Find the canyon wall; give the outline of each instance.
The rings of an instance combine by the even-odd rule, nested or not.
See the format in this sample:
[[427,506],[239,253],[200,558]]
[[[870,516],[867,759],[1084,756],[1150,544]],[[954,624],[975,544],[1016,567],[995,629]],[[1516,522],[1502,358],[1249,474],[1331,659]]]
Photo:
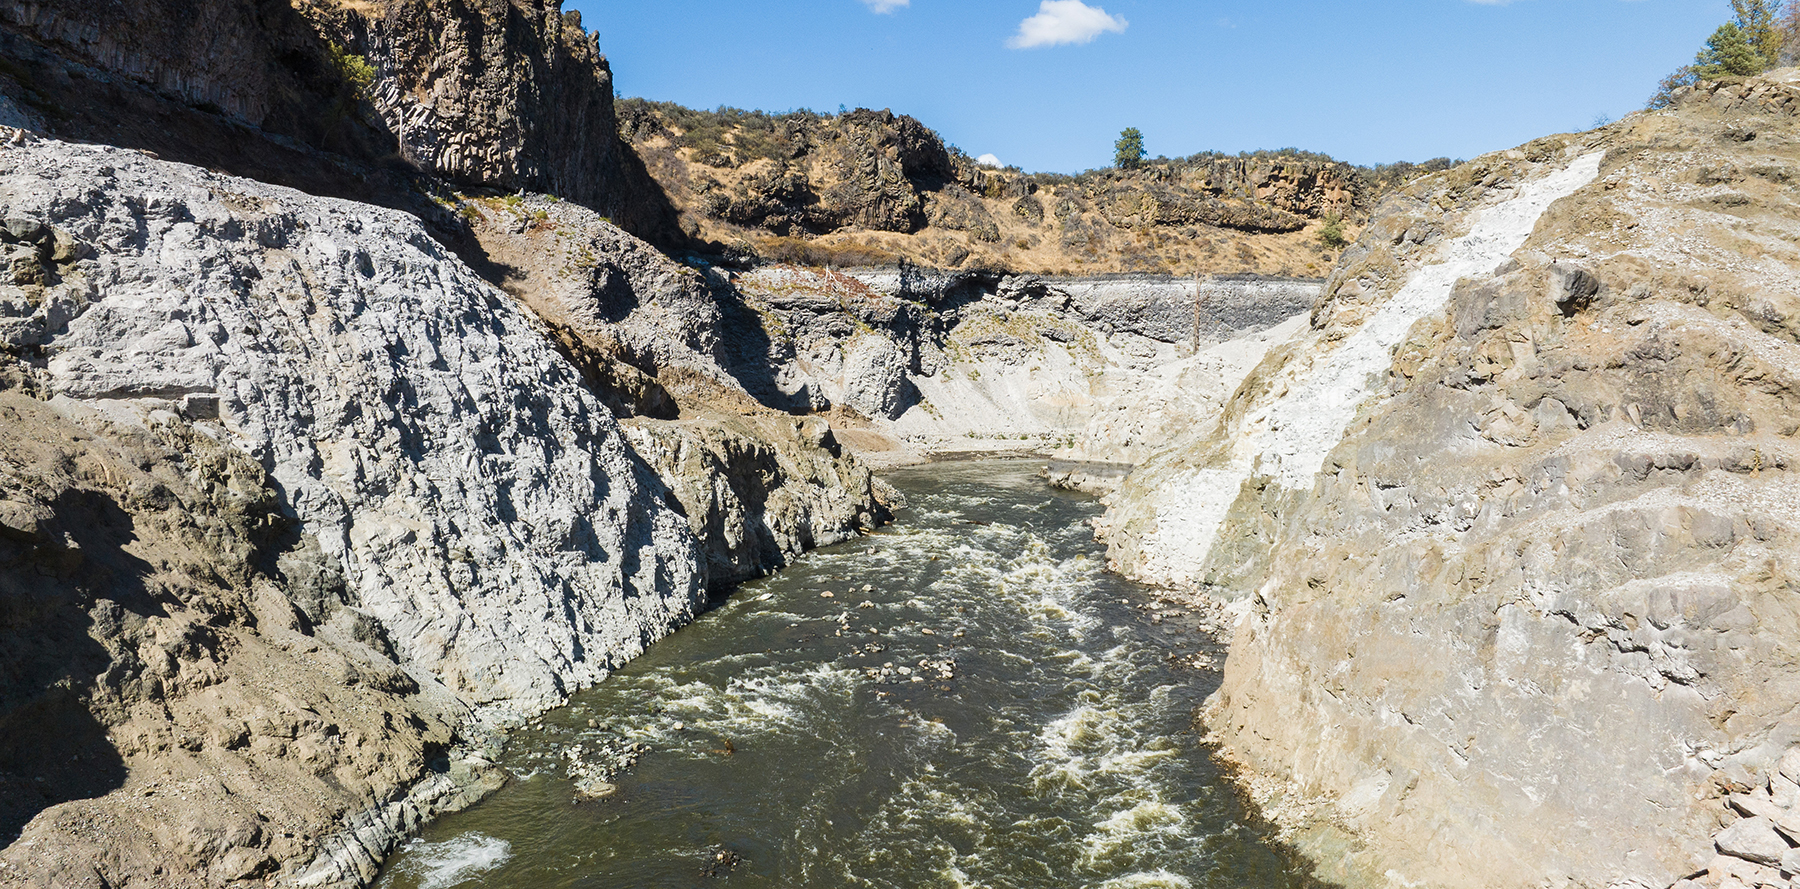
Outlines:
[[1358,885],[1543,886],[1785,885],[1800,863],[1794,848],[1796,624],[1796,366],[1800,228],[1791,185],[1800,174],[1800,74],[1690,90],[1671,111],[1639,114],[1591,134],[1547,138],[1417,182],[1389,199],[1334,272],[1305,332],[1270,355],[1215,420],[1128,478],[1105,528],[1118,567],[1160,582],[1211,589],[1241,614],[1220,689],[1203,719],[1255,798],[1329,877]]
[[[362,884],[407,831],[493,787],[491,728],[554,705],[688,619],[713,589],[884,521],[883,488],[820,427],[764,409],[723,373],[706,385],[707,398],[751,411],[731,434],[640,415],[657,390],[624,357],[686,355],[713,313],[678,313],[680,330],[656,326],[683,295],[679,267],[581,204],[559,199],[594,273],[564,293],[547,280],[515,281],[483,252],[475,200],[458,207],[453,187],[542,187],[653,211],[656,205],[605,185],[618,167],[606,69],[576,21],[531,4],[294,7],[48,4],[0,8],[0,36],[12,61],[0,83],[11,123],[154,151],[410,211],[337,201],[159,159],[145,151],[58,142],[21,129],[4,131],[0,303],[10,480],[4,496],[0,786],[6,787],[0,879],[37,885]],[[402,76],[439,84],[436,131],[469,132],[435,155],[393,138],[376,106]],[[364,57],[356,49],[423,15],[456,39]],[[628,356],[571,319],[600,302],[641,333]],[[469,72],[508,59],[533,65],[523,80],[483,80]]]
[[0,43],[10,63],[0,74],[0,110],[11,108],[6,123],[57,136],[151,150],[164,157],[319,193],[428,213],[422,193],[461,188],[550,192],[592,207],[643,237],[664,241],[680,238],[673,209],[630,148],[618,140],[610,69],[579,17],[549,0],[306,0],[302,2],[12,0],[0,5]]
[[979,164],[912,117],[865,109],[822,115],[804,110],[781,114],[720,109],[712,112],[632,98],[619,103],[622,133],[669,196],[688,232],[729,252],[807,265],[845,267],[906,262],[948,268],[1000,270],[1058,276],[1127,272],[1169,275],[1246,272],[1285,276],[1323,275],[1343,244],[1319,238],[1331,218],[1355,229],[1393,183],[1388,171],[1353,167],[1321,155],[1292,150],[1149,160],[1134,169],[1107,168],[1074,175],[1036,174]]
[[[251,781],[296,768],[321,788],[282,812],[287,796],[245,797],[214,780],[193,788],[165,827],[142,811],[126,818],[154,835],[95,837],[93,821],[56,808],[34,819],[4,855],[27,873],[68,864],[82,843],[110,849],[94,866],[108,883],[144,877],[158,865],[156,830],[174,831],[195,867],[236,855],[257,875],[295,866],[313,839],[351,812],[400,804],[407,786],[428,776],[453,742],[472,740],[471,707],[498,719],[551,706],[685,620],[699,603],[705,577],[695,544],[657,476],[633,453],[614,419],[526,311],[455,260],[410,217],[157,161],[128,150],[52,142],[18,133],[5,149],[0,204],[10,246],[4,324],[11,390],[35,396],[37,414],[86,431],[73,447],[74,481],[16,503],[14,536],[37,547],[76,549],[32,522],[60,523],[80,540],[83,510],[124,483],[130,498],[110,510],[112,575],[74,575],[65,619],[88,613],[93,663],[41,668],[67,685],[13,684],[11,719],[24,719],[52,695],[85,706],[111,736],[117,775],[84,811],[129,812],[140,783],[213,769]],[[166,542],[130,531],[183,497],[152,483],[159,474],[194,489],[191,539],[236,555],[236,574],[205,567],[208,546],[183,553],[178,523]],[[124,450],[135,441],[177,441],[130,465],[151,479],[135,487],[81,461],[80,452]],[[206,496],[222,498],[242,487],[248,543],[210,532]],[[258,648],[320,652],[321,667],[286,673]],[[354,860],[332,865],[346,879],[367,878],[392,830]],[[226,818],[283,815],[288,835],[217,825]],[[437,721],[396,724],[422,695]],[[313,554],[295,573],[279,561],[283,545]],[[149,641],[135,650],[113,626],[142,627]],[[311,675],[323,670],[349,690],[322,692]],[[233,467],[225,478],[193,477],[207,462]],[[121,727],[129,717],[152,723],[137,741]],[[159,560],[170,577],[138,592]],[[386,763],[379,744],[399,745],[407,759]],[[23,618],[10,627],[27,638],[42,628]],[[217,688],[254,687],[243,702]]]

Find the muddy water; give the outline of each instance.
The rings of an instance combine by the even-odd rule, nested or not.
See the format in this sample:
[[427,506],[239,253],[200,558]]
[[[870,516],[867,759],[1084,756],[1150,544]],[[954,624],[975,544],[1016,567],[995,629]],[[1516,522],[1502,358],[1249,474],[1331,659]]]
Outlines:
[[1191,731],[1193,711],[1218,680],[1204,664],[1220,654],[1190,616],[1172,614],[1147,591],[1108,574],[1085,521],[1100,509],[1092,499],[1050,491],[1027,461],[936,465],[893,477],[913,504],[889,530],[811,555],[782,575],[743,586],[724,604],[513,741],[505,763],[518,779],[486,803],[436,824],[393,859],[380,885],[394,889],[454,887],[887,887],[1288,887],[1306,883],[1251,825]]

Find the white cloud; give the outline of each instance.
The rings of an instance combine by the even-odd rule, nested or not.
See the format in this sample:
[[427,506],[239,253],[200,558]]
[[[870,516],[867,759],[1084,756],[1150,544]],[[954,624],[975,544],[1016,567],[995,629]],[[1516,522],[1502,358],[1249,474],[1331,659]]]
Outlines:
[[910,0],[862,0],[862,2],[874,12],[880,14],[890,13],[899,8],[907,8],[910,4]]
[[1001,168],[1005,166],[1001,160],[995,155],[991,153],[986,153],[975,159],[977,163],[988,167]]
[[1089,43],[1104,32],[1120,33],[1126,30],[1128,23],[1123,17],[1109,15],[1102,8],[1088,6],[1080,0],[1043,0],[1037,14],[1022,21],[1018,33],[1009,39],[1006,45],[1011,48],[1020,49],[1067,44]]

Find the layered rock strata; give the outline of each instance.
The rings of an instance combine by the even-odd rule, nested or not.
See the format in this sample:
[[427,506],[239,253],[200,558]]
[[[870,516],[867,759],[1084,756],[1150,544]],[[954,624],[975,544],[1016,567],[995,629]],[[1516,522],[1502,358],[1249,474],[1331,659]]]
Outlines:
[[[93,801],[43,811],[4,855],[11,866],[57,885],[74,878],[47,870],[82,860],[94,843],[117,850],[91,860],[98,878],[117,886],[162,868],[161,885],[202,885],[215,862],[242,856],[245,874],[326,883],[363,881],[400,831],[459,796],[456,781],[405,789],[445,765],[449,747],[474,740],[471,706],[490,719],[542,709],[599,677],[690,616],[704,597],[704,559],[666,487],[632,450],[611,413],[551,341],[545,324],[455,259],[406,215],[229,178],[118,149],[53,142],[15,133],[1,152],[0,201],[8,260],[3,325],[12,388],[35,393],[48,417],[75,417],[105,451],[122,441],[175,435],[177,442],[136,461],[140,472],[182,479],[181,452],[232,454],[252,505],[245,531],[205,532],[223,481],[188,478],[198,531],[174,531],[172,599],[159,605],[154,590],[111,607],[140,582],[157,539],[132,532],[187,495],[159,491],[149,478],[112,519],[112,572],[91,582],[78,576],[59,613],[92,657],[33,668],[62,684],[24,684],[6,717],[21,720],[48,693],[76,719],[85,710],[123,764],[99,786],[76,791]],[[295,795],[239,793],[230,782],[196,783],[171,831],[202,830],[175,858],[159,834],[107,833],[139,817],[137,784],[171,774],[202,776],[215,767],[249,781],[300,769]],[[8,508],[9,534],[52,553],[76,547],[53,537],[98,495],[45,493]],[[270,523],[301,535],[318,566],[291,575],[271,544],[231,542]],[[357,829],[305,869],[318,835],[353,812]],[[126,485],[100,465],[82,471],[77,447],[70,490]],[[324,666],[284,673],[281,659],[305,655]],[[256,689],[216,699],[202,691],[222,683]],[[259,830],[201,827],[243,815]],[[168,651],[153,657],[131,640],[144,635]],[[25,473],[57,466],[48,456],[17,468]],[[239,638],[247,651],[292,651],[232,659]],[[313,677],[320,671],[348,690],[334,693]],[[242,554],[205,568],[216,548]],[[133,678],[187,675],[173,686]],[[9,625],[31,632],[31,609]],[[198,695],[191,718],[175,701]]]
[[843,407],[868,418],[904,452],[933,453],[1014,448],[1084,460],[1134,462],[1144,456],[1161,427],[1185,427],[1225,398],[1292,317],[1303,314],[1317,296],[1316,281],[1246,278],[1189,280],[1135,276],[1077,279],[944,273],[910,267],[837,273],[786,267],[765,268],[735,277],[736,288],[765,331],[778,392],[819,409]]
[[1305,333],[1269,356],[1214,424],[1127,479],[1107,528],[1119,567],[1163,582],[1210,587],[1244,615],[1205,722],[1263,806],[1332,877],[1359,885],[1540,886],[1786,885],[1791,877],[1793,770],[1797,570],[1796,389],[1800,211],[1787,184],[1800,176],[1800,77],[1792,73],[1685,93],[1677,107],[1581,136],[1548,138],[1421,181],[1390,199],[1333,275]]

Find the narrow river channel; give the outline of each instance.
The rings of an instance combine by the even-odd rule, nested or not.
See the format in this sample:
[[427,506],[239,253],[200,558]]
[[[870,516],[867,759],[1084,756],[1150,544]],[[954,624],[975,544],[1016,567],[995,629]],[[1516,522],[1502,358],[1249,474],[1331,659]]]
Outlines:
[[532,728],[515,734],[504,763],[517,778],[478,807],[435,823],[394,858],[379,884],[390,889],[484,886],[518,889],[735,886],[795,889],[962,887],[1069,889],[1073,887],[1295,887],[1310,885],[1251,823],[1192,731],[1193,711],[1218,683],[1209,663],[1221,654],[1191,616],[1105,571],[1102,552],[1085,521],[1100,511],[1093,499],[1051,491],[1028,460],[929,465],[890,476],[911,502],[896,524],[868,537],[816,552],[777,576],[742,586],[728,601]]

